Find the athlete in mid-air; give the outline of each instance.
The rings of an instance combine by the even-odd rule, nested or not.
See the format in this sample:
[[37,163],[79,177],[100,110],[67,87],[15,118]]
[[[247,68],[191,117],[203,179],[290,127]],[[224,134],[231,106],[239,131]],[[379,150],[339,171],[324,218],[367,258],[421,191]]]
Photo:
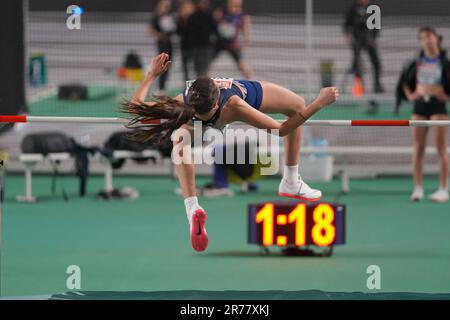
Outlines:
[[[170,138],[176,129],[186,129],[193,135],[193,121],[201,121],[203,125],[221,130],[229,123],[240,121],[260,129],[269,129],[278,130],[279,136],[284,137],[285,159],[284,173],[279,188],[280,196],[315,202],[321,198],[321,191],[310,188],[301,178],[298,167],[300,154],[301,132],[301,125],[322,108],[336,101],[339,93],[335,87],[322,88],[316,99],[307,105],[302,97],[287,89],[276,84],[264,81],[229,80],[229,85],[221,86],[211,78],[201,77],[195,80],[185,91],[174,98],[165,96],[155,97],[156,101],[145,102],[149,90],[153,82],[170,67],[169,55],[162,53],[151,60],[149,71],[132,99],[124,106],[123,110],[133,116],[130,125],[154,122],[146,126],[140,126],[134,133],[135,138],[144,141],[156,138],[160,142]],[[190,238],[192,246],[197,252],[207,249],[208,237],[205,228],[207,217],[205,210],[199,205],[196,192],[194,165],[192,162],[177,164],[176,171],[183,194],[185,207],[190,227]],[[280,113],[286,115],[287,119],[281,123],[270,117],[265,113]],[[182,153],[184,148],[176,148],[178,144],[183,143],[182,138],[173,140],[174,149]]]

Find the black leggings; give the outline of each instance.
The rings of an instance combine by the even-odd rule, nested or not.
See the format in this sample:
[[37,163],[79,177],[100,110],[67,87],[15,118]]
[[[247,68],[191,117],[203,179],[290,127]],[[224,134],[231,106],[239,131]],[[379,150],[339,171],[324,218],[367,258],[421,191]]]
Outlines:
[[380,86],[381,67],[381,63],[379,57],[377,48],[375,42],[363,41],[354,40],[352,45],[353,55],[353,64],[352,68],[355,76],[361,77],[362,75],[361,58],[361,54],[362,50],[366,50],[368,54],[373,67],[374,75],[373,77],[374,81],[374,86]]
[[196,77],[207,76],[209,69],[211,57],[211,48],[208,46],[194,46],[192,49],[192,54],[194,65],[195,72],[196,72]]
[[[170,57],[172,60],[172,51],[173,51],[172,47],[172,43],[171,41],[167,42],[163,42],[159,41],[158,44],[158,53],[167,53]],[[169,70],[166,71],[166,72],[162,74],[159,78],[159,89],[161,90],[165,90],[166,84],[169,74]]]
[[182,64],[184,79],[186,81],[191,80],[189,71],[190,65],[192,58],[192,53],[190,49],[185,47],[181,47],[181,52]]

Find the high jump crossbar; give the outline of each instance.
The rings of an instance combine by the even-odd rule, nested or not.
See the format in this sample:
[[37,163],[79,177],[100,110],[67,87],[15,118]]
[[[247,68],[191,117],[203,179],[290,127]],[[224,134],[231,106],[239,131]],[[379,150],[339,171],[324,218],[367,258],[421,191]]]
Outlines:
[[[450,120],[309,120],[303,125],[308,126],[318,126],[341,127],[450,127]],[[48,116],[37,116],[15,115],[0,115],[0,123],[74,123],[97,124],[126,124],[130,121],[126,118],[112,117],[70,117]]]

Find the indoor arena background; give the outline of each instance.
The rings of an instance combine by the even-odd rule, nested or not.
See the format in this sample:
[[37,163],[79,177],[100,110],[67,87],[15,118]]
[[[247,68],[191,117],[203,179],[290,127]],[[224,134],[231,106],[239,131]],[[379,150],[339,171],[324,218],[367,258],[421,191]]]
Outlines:
[[[79,265],[83,271],[83,291],[100,292],[111,291],[137,291],[150,292],[204,290],[239,290],[243,291],[280,290],[301,292],[298,297],[317,298],[320,292],[371,292],[366,286],[366,266],[379,265],[383,271],[383,287],[378,293],[406,292],[443,293],[450,291],[450,246],[448,231],[450,220],[450,204],[411,203],[411,128],[364,128],[304,127],[302,146],[305,171],[323,158],[332,159],[332,167],[323,162],[324,170],[331,170],[331,179],[305,174],[314,186],[323,190],[325,201],[345,203],[347,207],[347,244],[336,248],[331,258],[283,258],[276,252],[270,256],[262,255],[257,247],[247,244],[247,204],[276,199],[279,177],[267,177],[259,181],[259,192],[242,194],[237,186],[234,197],[200,199],[209,214],[208,231],[211,237],[208,252],[194,255],[189,245],[188,232],[182,199],[174,190],[178,187],[169,158],[143,164],[129,159],[114,175],[114,186],[128,186],[140,191],[137,200],[99,200],[96,193],[104,187],[104,165],[99,158],[92,158],[87,196],[79,197],[73,161],[64,161],[57,166],[61,176],[57,177],[56,192],[52,193],[53,166],[48,162],[38,163],[33,170],[33,195],[39,199],[36,203],[17,202],[15,197],[24,193],[24,163],[20,159],[22,138],[33,132],[60,131],[91,145],[103,145],[112,132],[122,129],[114,125],[70,124],[20,124],[0,134],[0,148],[8,150],[9,161],[5,176],[5,199],[3,206],[1,269],[1,296],[27,296],[68,292],[65,281],[67,265]],[[444,37],[443,47],[448,48],[450,43],[449,7],[446,0],[420,1],[373,1],[381,7],[382,25],[377,43],[382,66],[383,93],[372,93],[372,69],[367,54],[363,53],[365,94],[355,95],[351,67],[352,53],[343,32],[344,15],[351,1],[317,0],[313,1],[281,0],[273,1],[245,0],[244,10],[252,18],[251,41],[243,56],[254,72],[254,78],[279,83],[311,101],[322,85],[324,69],[331,70],[332,83],[342,91],[341,100],[315,115],[313,119],[410,119],[412,106],[405,102],[399,112],[395,113],[395,89],[402,67],[418,53],[417,30],[422,25],[433,25]],[[29,115],[46,116],[118,117],[120,103],[138,86],[136,82],[121,79],[117,74],[130,50],[137,54],[146,68],[149,61],[157,52],[155,40],[148,31],[156,1],[133,0],[123,1],[76,1],[30,0],[24,2],[25,57],[24,70],[26,104],[21,111]],[[167,90],[173,96],[185,87],[178,41],[176,37]],[[238,78],[243,77],[230,57],[223,52],[211,65],[210,76]],[[437,162],[433,140],[430,135],[426,167],[425,189],[432,192],[437,186]],[[88,99],[81,101],[63,101],[58,98],[58,87],[65,84],[78,84],[88,87]],[[44,58],[47,81],[39,84],[32,83],[30,73],[31,56]],[[80,30],[68,30],[66,8],[73,3],[83,8]],[[198,185],[207,182],[212,168],[204,165],[199,171]],[[199,269],[204,274],[200,283],[192,274]],[[61,187],[68,193],[68,201],[61,196]],[[212,8],[223,5],[222,1],[212,1]],[[312,6],[308,16],[307,3]]]

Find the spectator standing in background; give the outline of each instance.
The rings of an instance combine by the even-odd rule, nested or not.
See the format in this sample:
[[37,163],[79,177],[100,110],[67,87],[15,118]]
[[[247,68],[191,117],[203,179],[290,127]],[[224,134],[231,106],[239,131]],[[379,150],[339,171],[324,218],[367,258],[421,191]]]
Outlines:
[[187,32],[194,62],[194,67],[197,77],[207,76],[211,58],[212,38],[217,35],[217,27],[212,14],[210,11],[210,4],[209,0],[195,0],[195,11],[189,18]]
[[[159,0],[156,5],[154,16],[151,22],[150,32],[157,40],[157,47],[158,53],[167,53],[171,57],[173,56],[172,51],[173,51],[172,36],[176,31],[176,25],[175,20],[173,16],[170,12],[171,6],[171,0]],[[165,72],[159,79],[159,94],[165,94],[166,88],[166,84],[169,73]]]
[[190,16],[194,11],[194,7],[192,1],[188,0],[182,0],[179,5],[178,10],[177,32],[179,36],[180,40],[180,45],[182,61],[182,65],[184,77],[185,82],[186,81],[190,80],[189,73],[189,66],[192,59],[191,44],[190,46],[188,31],[188,20]]
[[219,37],[214,51],[213,58],[214,59],[219,55],[221,51],[225,51],[229,53],[246,79],[252,79],[252,70],[243,60],[242,55],[242,51],[249,45],[251,37],[251,18],[243,13],[243,0],[227,0],[227,6],[225,10],[221,9],[216,10],[214,15],[218,25],[218,31]]
[[[405,98],[413,103],[413,120],[430,120],[437,121],[448,120],[447,104],[450,100],[450,62],[445,51],[442,47],[443,38],[433,27],[425,26],[418,31],[418,39],[420,43],[420,53],[403,68],[397,87],[397,106]],[[448,127],[435,127],[432,128],[440,166],[440,185],[437,191],[430,195],[429,199],[434,202],[445,203],[449,201],[448,181],[449,161],[447,149],[448,145]],[[425,152],[429,127],[413,127],[413,144],[414,148],[413,159],[413,174],[415,187],[411,196],[411,201],[420,201],[424,198],[423,177],[423,172]]]
[[381,72],[381,65],[376,44],[376,40],[380,31],[376,29],[370,30],[367,26],[367,9],[370,4],[371,6],[371,0],[356,0],[348,10],[345,17],[344,28],[347,37],[353,52],[353,57],[352,70],[355,76],[355,80],[359,80],[362,81],[361,56],[361,51],[366,49],[373,67],[373,72],[374,86],[373,91],[376,93],[380,93],[385,92],[380,82]]

